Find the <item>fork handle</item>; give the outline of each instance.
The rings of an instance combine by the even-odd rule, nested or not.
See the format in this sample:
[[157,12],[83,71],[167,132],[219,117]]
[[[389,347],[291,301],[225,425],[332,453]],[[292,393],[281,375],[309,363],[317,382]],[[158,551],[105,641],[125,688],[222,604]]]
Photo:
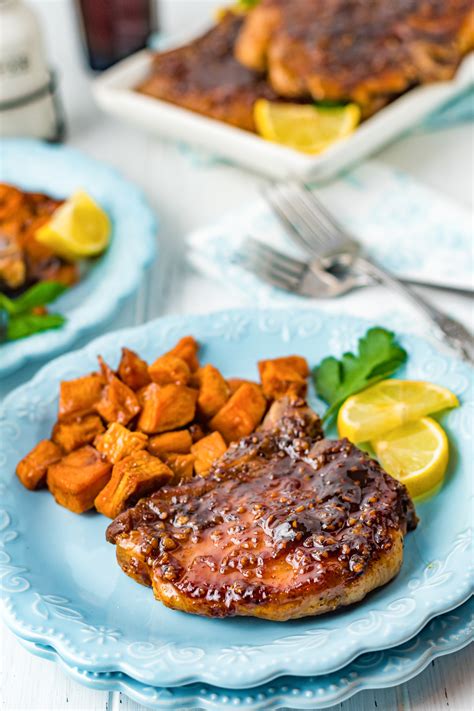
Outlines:
[[460,322],[444,313],[427,301],[410,287],[404,284],[398,279],[377,264],[364,257],[357,257],[352,265],[355,270],[370,276],[377,281],[410,300],[435,326],[435,335],[456,350],[463,359],[474,364],[474,338]]

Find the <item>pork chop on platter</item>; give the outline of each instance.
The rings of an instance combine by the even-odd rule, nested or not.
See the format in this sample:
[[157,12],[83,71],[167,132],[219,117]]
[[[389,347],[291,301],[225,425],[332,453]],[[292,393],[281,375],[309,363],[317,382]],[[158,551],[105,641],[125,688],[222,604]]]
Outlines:
[[212,467],[209,476],[176,486],[166,486],[117,517],[107,530],[107,540],[116,544],[118,561],[125,572],[140,583],[152,586],[156,598],[173,609],[214,617],[241,615],[281,620],[320,614],[361,600],[367,593],[391,580],[402,566],[404,534],[417,525],[414,508],[406,488],[383,471],[378,464],[346,440],[324,440],[319,419],[303,401],[284,399],[274,402],[260,430],[232,445]]
[[234,44],[242,25],[243,20],[242,16],[227,12],[215,27],[201,37],[182,47],[155,55],[150,74],[137,88],[139,92],[183,107],[193,111],[250,131],[254,131],[253,106],[257,99],[262,98],[276,100],[277,96],[261,73],[248,68],[238,62],[234,56]]
[[247,16],[236,43],[236,58],[250,69],[268,72],[269,81],[275,91],[282,96],[299,99],[310,96],[317,100],[351,100],[360,104],[364,115],[371,114],[396,96],[416,85],[434,81],[444,81],[452,78],[463,56],[474,47],[474,11],[472,0],[262,0]]

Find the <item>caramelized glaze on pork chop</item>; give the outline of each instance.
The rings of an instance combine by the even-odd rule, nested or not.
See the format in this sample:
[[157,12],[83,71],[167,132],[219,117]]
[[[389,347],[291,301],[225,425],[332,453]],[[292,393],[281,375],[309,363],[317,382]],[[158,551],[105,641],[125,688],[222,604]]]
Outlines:
[[405,487],[386,474],[378,465],[346,440],[323,440],[319,420],[303,402],[276,401],[260,430],[236,443],[214,464],[209,477],[174,487],[165,487],[119,516],[107,529],[107,540],[116,544],[118,561],[126,573],[143,584],[152,585],[156,598],[171,608],[214,617],[243,615],[282,620],[321,613],[355,602],[396,575],[402,563],[404,534],[417,524],[413,506]]

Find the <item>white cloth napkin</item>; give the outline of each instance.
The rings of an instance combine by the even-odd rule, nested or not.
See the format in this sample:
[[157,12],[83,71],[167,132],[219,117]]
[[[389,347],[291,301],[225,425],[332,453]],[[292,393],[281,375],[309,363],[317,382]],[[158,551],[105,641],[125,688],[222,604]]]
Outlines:
[[[365,246],[368,253],[397,275],[423,281],[470,289],[474,289],[474,252],[472,244],[472,232],[473,220],[470,211],[422,184],[403,172],[374,161],[369,161],[351,171],[329,185],[318,189],[318,196],[337,217]],[[246,237],[251,236],[293,256],[306,256],[294,244],[264,201],[260,199],[248,206],[226,215],[217,222],[194,232],[188,237],[189,259],[201,272],[241,291],[256,305],[263,306],[285,302],[300,303],[309,301],[265,285],[257,278],[235,263],[236,253]]]

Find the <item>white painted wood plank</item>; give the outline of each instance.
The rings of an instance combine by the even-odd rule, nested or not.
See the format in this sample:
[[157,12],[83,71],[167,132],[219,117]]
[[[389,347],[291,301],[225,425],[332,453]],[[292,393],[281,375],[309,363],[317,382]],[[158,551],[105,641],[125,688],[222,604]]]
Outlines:
[[0,622],[0,649],[2,662],[0,666],[0,711],[106,711],[107,693],[89,689],[71,680],[56,664],[32,655],[23,648],[8,629]]

